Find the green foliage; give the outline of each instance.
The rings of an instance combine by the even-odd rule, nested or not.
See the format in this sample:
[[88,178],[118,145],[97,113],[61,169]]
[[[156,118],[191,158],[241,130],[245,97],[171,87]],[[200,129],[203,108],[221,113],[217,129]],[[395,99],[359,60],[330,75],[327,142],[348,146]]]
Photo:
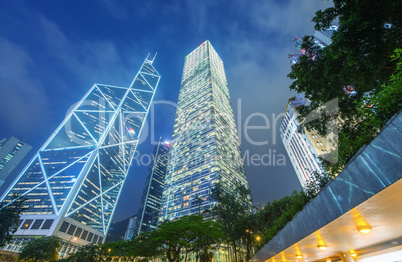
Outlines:
[[318,194],[324,186],[335,178],[335,176],[330,174],[326,172],[321,174],[315,171],[312,175],[306,182],[306,184],[303,189],[304,193],[311,199],[317,196]]
[[274,200],[271,204],[269,201],[262,212],[266,215],[267,220],[265,222],[266,227],[263,231],[262,241],[260,247],[272,239],[288,222],[292,220],[295,215],[303,209],[303,207],[312,199],[308,196],[303,191],[299,192],[294,191],[291,196],[287,196],[279,200]]
[[81,246],[77,252],[73,254],[71,254],[66,258],[65,258],[61,261],[68,262],[94,262],[107,261],[111,261],[111,251],[110,246],[104,245],[87,245],[85,246]]
[[252,257],[252,253],[253,247],[257,246],[261,240],[261,231],[263,228],[261,223],[262,221],[258,214],[250,214],[239,219],[235,221],[234,226],[234,230],[236,233],[236,238],[241,240],[241,244],[242,243],[246,250],[246,260],[248,260]]
[[35,262],[54,261],[58,259],[58,253],[57,249],[60,248],[60,238],[53,236],[47,237],[48,236],[40,238],[28,242],[26,246],[22,248],[21,252],[19,255],[19,259],[25,261],[31,262]]
[[120,241],[116,242],[111,242],[104,244],[104,249],[106,249],[110,255],[110,256],[115,257],[121,257],[126,261],[130,261],[134,262],[135,256],[135,250],[133,244],[129,241]]
[[194,252],[198,253],[201,252],[207,253],[215,245],[221,243],[225,236],[221,225],[215,221],[204,221],[202,216],[191,215],[182,217],[180,219],[173,221],[167,221],[160,225],[160,227],[156,230],[151,232],[149,238],[156,242],[161,244],[159,248],[161,250],[166,254],[167,258],[170,262],[176,261],[180,261],[180,252],[185,249],[187,258],[187,253]]
[[140,258],[140,261],[147,261],[151,258],[155,256],[162,255],[163,251],[161,247],[161,243],[159,241],[159,237],[158,232],[160,231],[156,230],[158,231],[149,232],[145,232],[141,233],[141,235],[131,241],[130,243],[132,254],[135,257]]
[[[311,101],[311,105],[299,107],[300,119],[304,119],[313,112],[324,107],[326,103],[334,99],[338,99],[339,107],[339,114],[327,115],[322,110],[317,113],[321,117],[307,123],[305,127],[309,130],[315,129],[320,135],[324,135],[329,131],[326,122],[335,119],[340,119],[339,134],[339,163],[324,162],[331,174],[338,174],[343,167],[360,148],[371,141],[390,117],[401,109],[400,60],[400,51],[395,52],[393,59],[389,59],[395,50],[402,49],[400,38],[402,34],[402,17],[399,12],[402,8],[402,1],[396,0],[390,0],[378,1],[374,0],[358,1],[334,0],[334,6],[323,11],[318,11],[313,19],[316,31],[328,28],[336,18],[339,24],[338,31],[332,35],[332,44],[325,48],[321,49],[315,46],[311,37],[305,37],[303,45],[307,53],[300,57],[299,63],[292,66],[291,73],[287,76],[294,80],[289,88],[301,93],[305,93],[307,98]],[[345,92],[346,87],[355,91],[352,95]]]
[[252,209],[251,202],[251,193],[249,189],[242,185],[237,185],[235,192],[231,193],[227,190],[220,184],[216,184],[215,187],[211,191],[211,200],[217,201],[217,205],[214,206],[212,210],[212,214],[222,223],[223,227],[223,231],[225,232],[227,241],[232,245],[234,252],[236,262],[237,260],[237,251],[242,235],[238,233],[235,227],[236,222],[247,216],[251,214]]
[[0,247],[4,247],[6,243],[12,239],[12,234],[17,230],[16,226],[19,220],[21,212],[24,210],[23,203],[25,202],[25,198],[19,198],[16,196],[14,196],[15,201],[13,201],[10,205],[6,206],[4,202],[0,202]]

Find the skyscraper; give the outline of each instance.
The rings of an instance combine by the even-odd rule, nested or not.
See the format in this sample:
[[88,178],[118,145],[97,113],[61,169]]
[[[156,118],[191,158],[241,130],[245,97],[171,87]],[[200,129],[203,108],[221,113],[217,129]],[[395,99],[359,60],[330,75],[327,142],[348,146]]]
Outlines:
[[135,230],[137,218],[138,220],[137,215],[132,216],[134,217],[130,217],[128,223],[126,231],[123,239],[125,240],[129,240],[133,237]]
[[23,139],[18,139],[14,137],[10,137],[9,139],[3,139],[0,143],[0,187],[2,186],[8,176],[21,161],[28,153],[32,148],[32,146],[23,142]]
[[[295,108],[306,103],[306,100],[303,95],[298,94],[294,97],[290,98],[281,122],[280,132],[280,136],[286,150],[290,159],[296,174],[302,187],[306,186],[308,182],[313,176],[314,172],[323,173],[324,171],[318,152],[311,142],[315,142],[312,139],[320,137],[315,132],[307,132],[311,135],[311,141],[309,136],[307,136],[306,132],[300,133],[301,125],[297,118],[298,114]],[[323,144],[319,141],[325,141],[320,136],[321,139],[315,143],[321,143],[321,147]],[[323,146],[323,155],[327,152]]]
[[174,219],[186,215],[196,214],[217,203],[209,200],[210,189],[218,183],[228,192],[234,193],[238,185],[242,185],[248,188],[248,184],[244,172],[244,165],[241,155],[240,147],[223,62],[209,41],[205,41],[185,58],[184,66],[171,146],[168,169],[163,196],[162,207],[159,220]]
[[5,248],[13,251],[19,249],[22,242],[41,235],[55,235],[64,240],[60,250],[62,254],[73,252],[77,245],[85,245],[91,243],[102,243],[106,235],[124,182],[129,170],[138,142],[141,131],[160,78],[153,66],[153,60],[145,60],[129,88],[95,84],[68,114],[62,123],[45,143],[3,196],[2,201],[6,203],[13,201],[13,193],[27,198],[25,203],[27,208],[23,213],[12,243]]
[[[281,122],[280,135],[282,141],[290,159],[300,183],[304,187],[307,185],[308,181],[312,179],[315,172],[321,174],[325,172],[320,158],[326,158],[327,154],[334,148],[325,137],[320,136],[317,131],[310,131],[303,127],[297,118],[298,114],[296,108],[300,106],[308,106],[310,102],[305,96],[304,94],[296,94],[294,97],[290,98],[286,107],[284,115]],[[323,48],[331,44],[332,40],[331,39],[333,32],[337,30],[337,26],[333,26],[323,31],[316,31],[313,36],[312,40],[315,46],[319,48]],[[298,63],[300,55],[305,55],[305,51],[302,46],[303,42],[302,38],[294,38],[295,46],[302,53],[297,55],[291,55],[292,59],[290,63],[294,64]]]
[[151,231],[157,227],[158,217],[160,211],[163,191],[166,173],[166,169],[168,161],[168,157],[170,146],[170,142],[163,142],[161,137],[156,145],[153,152],[152,161],[149,168],[139,208],[135,231],[134,235],[138,235],[142,232]]

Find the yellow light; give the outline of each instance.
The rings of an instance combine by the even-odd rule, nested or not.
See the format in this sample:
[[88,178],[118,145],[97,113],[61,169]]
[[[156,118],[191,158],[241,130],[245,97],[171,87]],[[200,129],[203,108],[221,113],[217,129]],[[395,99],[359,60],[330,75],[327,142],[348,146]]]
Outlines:
[[331,259],[327,259],[326,262],[331,262]]
[[350,250],[349,252],[352,257],[356,257],[357,255],[354,250]]
[[112,250],[109,248],[108,251],[109,252]]
[[327,246],[324,244],[318,244],[317,247],[321,250],[326,250]]
[[247,228],[246,230],[247,234],[249,231]]
[[372,228],[370,225],[361,225],[363,226],[358,226],[357,229],[360,233],[362,233],[366,234],[370,232],[371,232]]
[[258,241],[260,241],[261,237],[260,239],[260,236],[257,236],[256,239]]
[[302,255],[298,255],[295,257],[299,260],[300,260],[304,257]]

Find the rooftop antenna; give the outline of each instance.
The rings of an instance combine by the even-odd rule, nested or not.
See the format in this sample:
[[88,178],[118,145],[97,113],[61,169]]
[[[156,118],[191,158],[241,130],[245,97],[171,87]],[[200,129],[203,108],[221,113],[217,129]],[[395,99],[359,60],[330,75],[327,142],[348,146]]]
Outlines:
[[153,61],[150,61],[151,66],[154,61],[154,59],[155,59],[158,52],[156,52],[152,60]]
[[148,59],[150,55],[150,54],[149,52],[145,60],[146,62],[152,65],[152,63],[153,63],[155,58],[157,54],[157,52],[156,52],[152,60],[150,60]]

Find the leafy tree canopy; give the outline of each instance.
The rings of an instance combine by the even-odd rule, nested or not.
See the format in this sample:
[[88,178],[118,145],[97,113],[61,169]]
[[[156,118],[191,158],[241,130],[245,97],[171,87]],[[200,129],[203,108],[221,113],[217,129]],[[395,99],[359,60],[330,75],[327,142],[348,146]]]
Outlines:
[[[340,26],[332,36],[332,42],[329,46],[322,49],[316,46],[312,38],[308,36],[303,39],[303,47],[306,51],[305,55],[301,56],[298,63],[294,64],[288,77],[294,80],[290,88],[300,93],[304,93],[311,103],[308,107],[304,106],[299,107],[300,119],[303,120],[316,110],[321,117],[307,123],[305,127],[309,130],[314,129],[324,136],[329,130],[325,123],[332,119],[340,119],[341,123],[339,127],[340,140],[338,144],[340,152],[339,156],[340,162],[336,164],[326,163],[332,174],[337,174],[356,151],[345,147],[348,141],[362,140],[360,130],[367,119],[358,109],[360,102],[370,106],[366,101],[380,93],[392,83],[392,75],[397,67],[396,59],[390,59],[396,49],[402,49],[402,17],[399,12],[402,8],[402,0],[386,0],[382,1],[370,0],[359,0],[355,1],[341,0],[334,0],[334,6],[317,12],[313,20],[316,30],[325,30],[336,20]],[[324,104],[336,98],[339,104],[339,114],[328,115],[324,110],[318,110],[326,105]],[[398,103],[394,103],[393,113],[397,112],[402,108]],[[347,151],[353,153],[348,155]]]
[[202,216],[191,215],[182,217],[180,219],[173,221],[167,221],[160,225],[160,227],[156,230],[151,232],[149,238],[156,242],[161,244],[159,249],[165,252],[169,261],[171,262],[180,260],[180,251],[184,250],[186,251],[186,255],[191,252],[208,251],[214,245],[221,243],[225,236],[224,232],[222,231],[222,227],[218,222],[210,220],[211,221],[204,221]]
[[46,236],[41,238],[35,239],[29,242],[28,242],[26,246],[22,248],[21,252],[19,255],[19,259],[25,261],[31,262],[35,262],[54,261],[58,259],[58,253],[57,249],[60,248],[60,238],[53,236],[49,236],[51,237]]
[[24,209],[23,204],[25,202],[25,198],[18,198],[15,195],[14,200],[11,204],[7,205],[3,202],[0,203],[0,247],[3,247],[8,242],[12,239],[12,235],[17,229],[16,224],[17,226],[21,213]]
[[89,245],[81,246],[76,253],[72,254],[71,254],[66,258],[65,258],[61,261],[70,262],[84,262],[82,261],[89,262],[111,261],[111,250],[110,246],[109,246],[101,244],[99,245]]

